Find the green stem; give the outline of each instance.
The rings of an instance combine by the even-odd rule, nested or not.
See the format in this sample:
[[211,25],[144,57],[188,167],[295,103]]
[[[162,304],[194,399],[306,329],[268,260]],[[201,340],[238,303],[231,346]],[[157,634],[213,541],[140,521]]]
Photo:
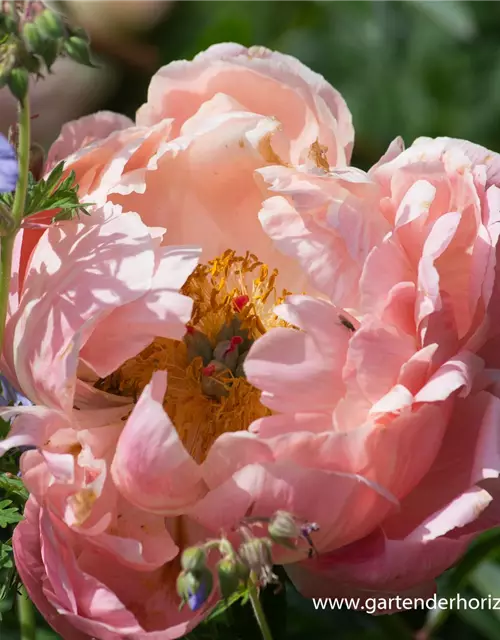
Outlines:
[[14,224],[14,231],[1,238],[0,269],[0,353],[2,349],[11,276],[13,247],[16,235],[23,218],[28,182],[30,155],[30,117],[29,100],[28,95],[19,104],[19,131],[18,152],[19,176],[14,198],[13,208],[11,213]]
[[17,609],[20,631],[20,640],[36,640],[36,624],[34,607],[25,590],[23,586],[17,597]]
[[271,632],[266,618],[259,598],[258,590],[255,579],[252,575],[248,584],[249,598],[252,605],[253,611],[262,635],[263,640],[273,640]]

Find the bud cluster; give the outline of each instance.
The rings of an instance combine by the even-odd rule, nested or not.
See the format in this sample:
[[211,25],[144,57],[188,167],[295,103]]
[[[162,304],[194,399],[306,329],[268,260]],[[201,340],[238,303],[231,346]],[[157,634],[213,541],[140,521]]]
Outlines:
[[[241,542],[236,549],[226,537],[216,540],[211,540],[200,546],[191,547],[185,550],[181,557],[181,571],[177,580],[177,590],[182,602],[181,606],[187,603],[190,609],[194,611],[200,608],[210,596],[214,582],[214,577],[207,563],[209,551],[215,550],[220,554],[220,560],[214,565],[220,593],[225,600],[247,588],[250,580],[260,587],[279,582],[273,571],[273,559],[272,552],[274,543],[288,548],[297,549],[300,540],[305,540],[309,545],[311,552],[314,548],[310,534],[320,529],[316,523],[306,523],[300,524],[294,516],[284,511],[279,511],[271,518],[249,518],[238,529],[235,534],[240,536]],[[267,526],[269,536],[257,537],[251,530],[252,525]]]
[[44,67],[48,73],[58,56],[67,56],[84,65],[93,66],[91,61],[88,38],[81,28],[73,27],[58,13],[44,6],[42,2],[27,0],[23,2],[3,2],[0,17],[0,88],[7,85],[18,100],[23,100],[27,92],[30,73],[41,76]]

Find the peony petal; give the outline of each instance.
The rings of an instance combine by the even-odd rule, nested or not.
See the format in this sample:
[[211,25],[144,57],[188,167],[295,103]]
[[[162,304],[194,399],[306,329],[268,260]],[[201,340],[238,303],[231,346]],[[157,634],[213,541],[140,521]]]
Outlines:
[[187,452],[180,440],[162,405],[166,387],[166,372],[157,371],[153,376],[151,381],[144,389],[125,426],[118,443],[111,470],[115,483],[122,495],[139,508],[152,512],[173,515],[180,513],[203,496],[206,491],[201,475],[201,470]]

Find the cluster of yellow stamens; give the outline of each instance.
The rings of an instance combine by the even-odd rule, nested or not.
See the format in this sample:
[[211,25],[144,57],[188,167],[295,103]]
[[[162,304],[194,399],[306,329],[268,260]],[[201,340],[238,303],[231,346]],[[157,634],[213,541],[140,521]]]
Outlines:
[[156,370],[168,371],[168,385],[163,405],[187,449],[198,462],[203,460],[214,440],[224,432],[244,430],[255,420],[271,413],[260,402],[260,391],[251,386],[244,376],[243,363],[251,344],[270,327],[283,324],[271,310],[289,293],[285,290],[278,300],[276,290],[277,270],[271,271],[254,255],[237,256],[234,251],[229,250],[207,264],[198,266],[181,291],[194,300],[193,311],[184,341],[157,338],[137,356],[127,361],[116,371],[96,384],[100,389],[113,393],[137,398]]

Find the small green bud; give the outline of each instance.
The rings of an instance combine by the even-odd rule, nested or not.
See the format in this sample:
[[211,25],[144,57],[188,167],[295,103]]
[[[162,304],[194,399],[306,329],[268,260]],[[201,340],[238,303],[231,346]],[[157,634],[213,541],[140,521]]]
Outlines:
[[4,50],[0,52],[0,88],[6,85],[10,76],[12,71],[16,64],[16,59],[17,47],[12,44],[6,46]]
[[57,39],[63,37],[65,34],[64,24],[60,16],[56,13],[48,9],[46,9],[39,14],[35,19],[35,23],[41,35],[46,39]]
[[204,569],[203,571],[195,575],[190,572],[181,572],[177,579],[177,592],[181,599],[183,604],[187,603],[192,612],[198,610],[206,601],[212,591],[213,583],[213,577],[211,573],[208,569]]
[[177,579],[176,584],[177,592],[183,602],[186,602],[191,595],[199,590],[201,584],[200,579],[191,573],[190,572],[182,571],[179,575]]
[[289,548],[294,549],[296,546],[296,542],[300,535],[300,529],[296,522],[295,518],[290,514],[284,511],[278,511],[271,519],[268,526],[268,532],[272,540],[276,543]]
[[0,14],[1,18],[0,28],[1,30],[1,34],[17,34],[18,30],[17,22],[12,16],[7,14],[3,12]]
[[22,63],[23,67],[26,68],[28,72],[37,74],[40,72],[41,64],[39,58],[35,55],[27,53],[27,55],[23,56]]
[[43,47],[43,38],[40,32],[35,24],[30,22],[26,22],[23,27],[23,38],[27,48],[29,52],[34,53],[39,53]]
[[86,41],[87,42],[89,42],[89,38],[87,32],[82,27],[76,26],[71,26],[70,29],[70,35],[73,36],[80,38]]
[[227,599],[237,591],[240,585],[240,579],[237,567],[235,562],[229,558],[225,558],[218,562],[217,567],[217,572],[220,590],[223,598]]
[[183,553],[181,557],[181,565],[184,570],[190,572],[197,572],[203,570],[205,567],[206,557],[206,553],[202,548],[198,547],[191,547],[186,549]]
[[90,51],[88,43],[84,39],[73,36],[64,42],[63,48],[70,58],[83,65],[93,67],[95,66],[92,61],[90,55]]
[[23,68],[17,68],[12,70],[7,82],[10,89],[12,93],[19,101],[23,101],[26,96],[28,89],[29,79],[29,75],[27,70]]
[[57,40],[45,40],[42,44],[39,54],[41,56],[47,67],[47,70],[50,72],[52,66],[57,58],[59,51],[60,45]]

